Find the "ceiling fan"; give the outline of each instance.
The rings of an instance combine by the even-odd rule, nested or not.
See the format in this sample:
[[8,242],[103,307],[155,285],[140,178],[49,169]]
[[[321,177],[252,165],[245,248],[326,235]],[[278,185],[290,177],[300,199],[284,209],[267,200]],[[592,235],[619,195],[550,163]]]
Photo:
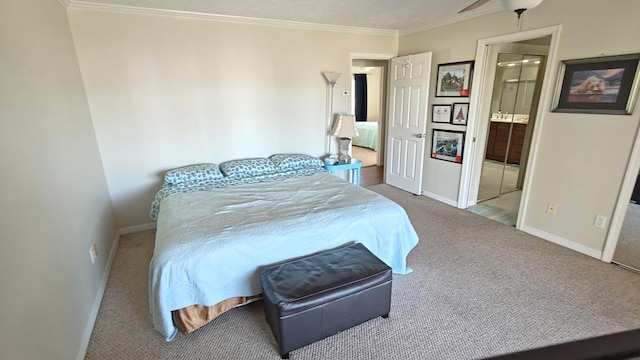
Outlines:
[[[525,10],[533,8],[540,4],[544,0],[497,0],[502,3],[503,7],[507,10],[513,11],[517,13],[519,19],[520,16]],[[458,12],[461,13],[470,11],[478,8],[492,0],[476,0],[475,2]]]

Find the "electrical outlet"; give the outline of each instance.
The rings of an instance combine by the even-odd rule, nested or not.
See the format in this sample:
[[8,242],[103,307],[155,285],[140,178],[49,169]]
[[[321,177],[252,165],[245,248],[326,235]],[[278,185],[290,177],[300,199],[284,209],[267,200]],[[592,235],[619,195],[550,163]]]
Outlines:
[[547,209],[547,213],[552,215],[556,215],[558,207],[558,205],[557,204],[549,203]]
[[89,250],[90,259],[92,264],[95,264],[95,261],[98,255],[97,247],[95,243],[94,243]]
[[597,215],[594,224],[594,226],[604,229],[606,225],[607,220],[607,216]]

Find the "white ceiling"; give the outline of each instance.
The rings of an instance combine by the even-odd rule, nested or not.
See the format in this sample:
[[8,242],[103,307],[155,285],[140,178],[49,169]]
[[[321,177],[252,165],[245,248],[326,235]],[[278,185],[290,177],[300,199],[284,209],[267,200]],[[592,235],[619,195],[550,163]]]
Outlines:
[[144,9],[151,9],[252,18],[274,20],[300,22],[310,24],[330,25],[383,30],[395,30],[403,32],[433,27],[503,10],[501,2],[497,0],[492,0],[478,9],[460,14],[458,12],[476,0],[88,0],[62,0],[71,5],[95,5],[120,6]]

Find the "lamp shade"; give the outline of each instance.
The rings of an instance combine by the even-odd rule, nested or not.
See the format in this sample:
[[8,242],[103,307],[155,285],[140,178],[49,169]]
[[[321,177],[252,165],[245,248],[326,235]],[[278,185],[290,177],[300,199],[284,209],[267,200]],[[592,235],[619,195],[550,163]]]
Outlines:
[[331,135],[336,136],[343,138],[351,138],[359,136],[359,135],[355,126],[355,116],[353,115],[340,114],[336,116],[336,120],[334,123],[331,133]]
[[327,80],[331,85],[335,85],[335,84],[340,77],[341,75],[341,73],[333,72],[323,72],[323,74]]

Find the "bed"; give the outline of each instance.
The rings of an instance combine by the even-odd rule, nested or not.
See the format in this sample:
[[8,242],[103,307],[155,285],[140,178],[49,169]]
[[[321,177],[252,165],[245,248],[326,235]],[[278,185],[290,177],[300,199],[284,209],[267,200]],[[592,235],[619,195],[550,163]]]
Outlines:
[[352,145],[359,146],[369,148],[377,152],[378,140],[378,122],[374,121],[357,121],[356,126],[359,136],[352,138]]
[[418,242],[418,237],[403,208],[383,196],[352,184],[324,170],[319,159],[302,154],[279,154],[266,158],[237,160],[219,164],[199,164],[166,172],[164,185],[156,195],[151,207],[151,217],[158,222],[154,250],[149,270],[149,301],[154,327],[170,342],[179,331],[186,333],[179,317],[180,310],[187,317],[200,317],[187,332],[192,331],[233,307],[259,297],[261,290],[259,271],[264,266],[355,243],[361,243],[391,267],[394,273],[405,274],[411,271],[406,262],[407,255]]

